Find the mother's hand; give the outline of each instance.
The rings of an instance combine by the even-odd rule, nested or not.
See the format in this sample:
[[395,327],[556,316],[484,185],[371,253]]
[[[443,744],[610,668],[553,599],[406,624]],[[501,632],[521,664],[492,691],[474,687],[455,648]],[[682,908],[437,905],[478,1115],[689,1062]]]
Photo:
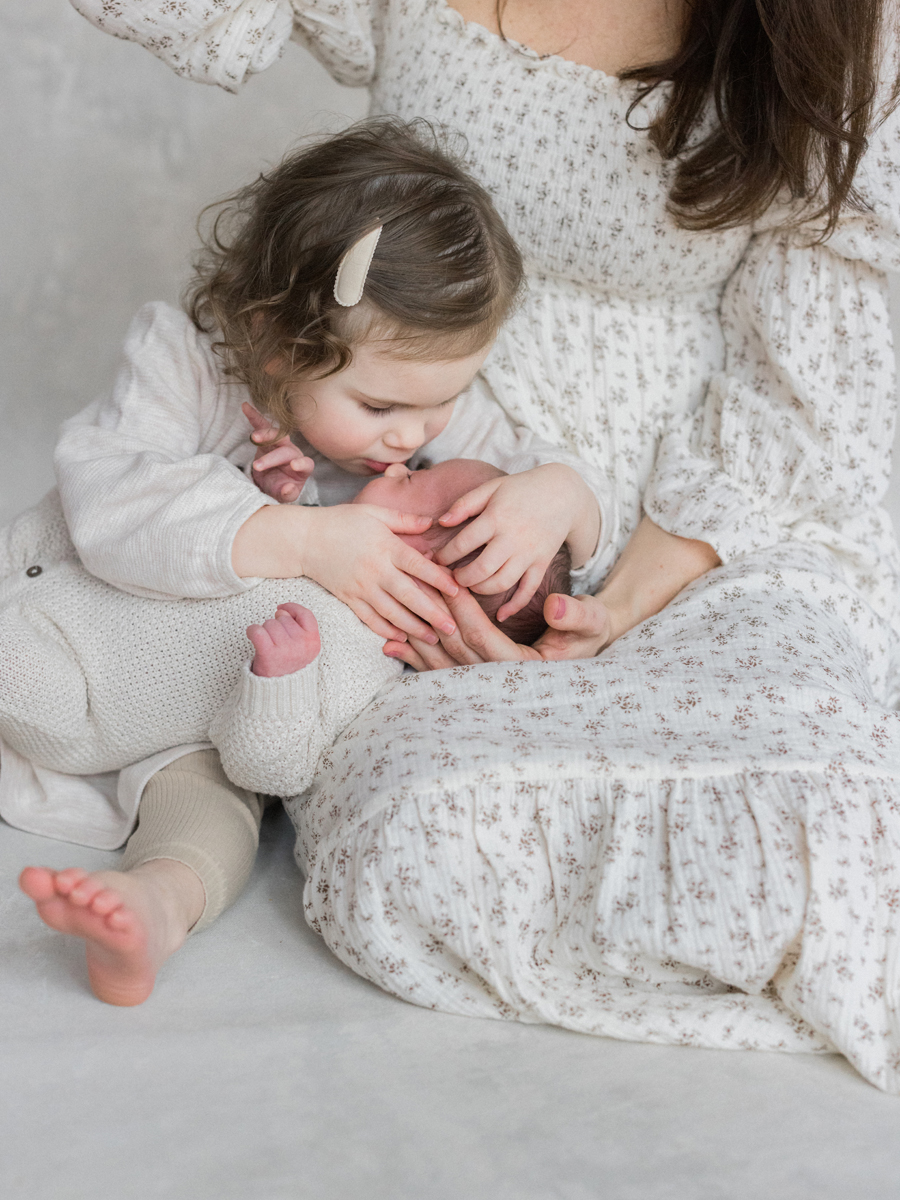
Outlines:
[[387,642],[384,653],[398,658],[418,670],[431,670],[487,662],[518,661],[552,661],[574,658],[593,657],[610,639],[610,617],[606,606],[595,596],[572,597],[554,593],[545,602],[544,617],[550,627],[532,647],[514,642],[489,620],[473,596],[463,587],[455,597],[441,597],[457,624],[457,632],[452,635],[441,634],[438,645],[430,645],[410,636],[407,643]]

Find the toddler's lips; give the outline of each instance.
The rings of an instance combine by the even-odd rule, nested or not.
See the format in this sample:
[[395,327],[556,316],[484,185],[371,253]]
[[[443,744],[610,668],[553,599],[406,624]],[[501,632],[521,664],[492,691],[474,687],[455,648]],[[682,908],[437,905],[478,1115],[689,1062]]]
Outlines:
[[381,462],[374,460],[364,459],[363,462],[366,467],[376,473],[380,474],[384,472],[391,463]]

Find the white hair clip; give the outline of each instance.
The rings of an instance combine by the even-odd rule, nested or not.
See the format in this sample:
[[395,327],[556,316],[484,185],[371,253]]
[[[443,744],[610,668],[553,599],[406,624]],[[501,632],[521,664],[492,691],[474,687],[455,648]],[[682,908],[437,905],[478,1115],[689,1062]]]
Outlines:
[[334,296],[339,305],[346,307],[355,306],[361,300],[370,265],[383,228],[379,225],[359,239],[349,248],[340,261],[334,282]]

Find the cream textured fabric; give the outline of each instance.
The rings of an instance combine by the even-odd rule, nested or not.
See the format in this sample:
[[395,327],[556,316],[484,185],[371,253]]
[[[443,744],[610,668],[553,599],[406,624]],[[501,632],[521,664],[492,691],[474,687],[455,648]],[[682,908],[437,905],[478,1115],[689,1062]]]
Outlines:
[[[900,734],[896,712],[900,591],[896,544],[880,504],[890,467],[895,387],[884,271],[900,268],[900,147],[896,116],[875,132],[858,181],[868,209],[846,215],[828,243],[816,246],[777,209],[758,227],[699,234],[677,228],[665,210],[670,172],[641,132],[642,112],[626,122],[631,86],[553,56],[543,59],[464,21],[440,0],[294,0],[295,33],[344,83],[371,84],[374,111],[431,118],[465,130],[473,172],[487,184],[529,263],[529,297],[502,334],[482,374],[513,419],[581,454],[604,475],[616,506],[604,508],[606,562],[612,562],[645,507],[666,529],[712,542],[726,563],[593,661],[462,668],[400,679],[349,727],[326,757],[311,797],[292,802],[309,919],[343,961],[397,996],[445,1011],[558,1025],[617,1037],[720,1047],[842,1051],[878,1087],[900,1092],[898,909],[900,897]],[[212,14],[204,2],[78,0],[79,9],[183,68],[182,46],[217,54]],[[243,4],[227,0],[214,18],[236,20]],[[151,23],[164,22],[170,42],[152,41]],[[269,9],[272,36],[289,5]]]
[[[342,603],[308,579],[267,580],[247,593],[215,600],[177,601],[150,600],[125,593],[91,576],[75,559],[54,562],[50,548],[39,563],[23,552],[31,568],[15,570],[2,581],[5,594],[0,612],[0,736],[22,755],[53,770],[80,775],[119,769],[168,747],[211,740],[219,749],[226,772],[235,783],[256,792],[291,794],[310,785],[319,756],[341,730],[403,666],[382,654],[382,642]],[[306,669],[281,678],[261,678],[248,671],[251,652],[244,629],[273,615],[279,602],[300,602],[315,612],[321,632],[322,651]],[[53,536],[40,534],[33,513],[25,513],[5,536],[8,543],[19,545],[27,533],[52,548]],[[52,495],[36,511],[54,530],[60,518],[58,502]]]

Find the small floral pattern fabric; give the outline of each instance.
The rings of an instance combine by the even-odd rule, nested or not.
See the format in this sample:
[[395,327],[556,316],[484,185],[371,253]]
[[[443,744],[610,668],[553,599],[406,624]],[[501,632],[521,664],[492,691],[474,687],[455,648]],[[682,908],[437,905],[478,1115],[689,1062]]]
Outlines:
[[529,291],[483,368],[490,388],[514,420],[579,454],[605,475],[615,502],[605,515],[599,569],[613,563],[645,510],[666,530],[712,543],[725,564],[595,660],[539,666],[503,664],[402,678],[342,734],[312,794],[292,800],[310,920],[344,962],[394,994],[443,1010],[558,1025],[625,1038],[776,1049],[840,1049],[877,1086],[900,1092],[896,929],[900,890],[900,730],[897,723],[900,566],[895,538],[881,504],[889,476],[896,396],[885,271],[900,269],[900,120],[892,116],[874,132],[856,184],[863,201],[821,245],[796,210],[776,206],[757,227],[698,233],[680,229],[665,208],[672,173],[641,131],[659,94],[631,111],[633,86],[556,56],[543,57],[465,21],[441,0],[75,0],[77,8],[110,32],[140,41],[186,75],[233,88],[292,33],[343,83],[370,86],[373,111],[428,119],[464,133],[467,165],[486,185],[527,259]]
[[308,919],[342,961],[383,988],[415,1003],[460,1014],[558,1024],[584,1033],[721,1048],[842,1051],[868,1080],[900,1093],[900,925],[900,715],[875,704],[866,657],[846,642],[847,614],[859,601],[811,550],[791,547],[726,564],[681,594],[662,615],[641,625],[596,659],[550,664],[496,664],[405,676],[382,693],[325,754],[312,794],[291,800]]

